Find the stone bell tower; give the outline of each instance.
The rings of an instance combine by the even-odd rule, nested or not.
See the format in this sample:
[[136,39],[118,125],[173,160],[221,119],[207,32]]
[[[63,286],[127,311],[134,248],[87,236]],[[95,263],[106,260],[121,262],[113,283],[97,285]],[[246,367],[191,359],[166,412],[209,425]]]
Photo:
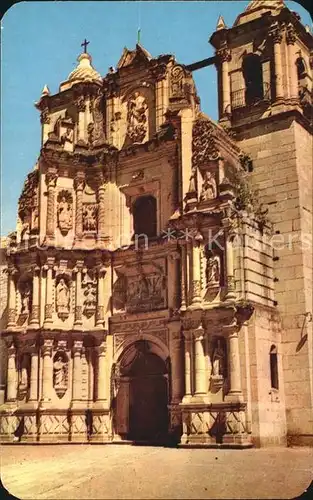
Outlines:
[[251,1],[243,13],[239,15],[231,28],[227,28],[223,19],[219,18],[216,30],[209,42],[215,47],[218,74],[219,120],[249,157],[253,165],[252,182],[257,190],[261,201],[266,207],[274,229],[272,241],[274,250],[275,303],[282,321],[282,338],[281,351],[278,355],[283,367],[285,405],[286,409],[287,435],[290,443],[313,444],[312,410],[313,406],[312,316],[312,115],[313,37],[308,28],[303,26],[299,15],[289,10],[282,0],[272,1]]

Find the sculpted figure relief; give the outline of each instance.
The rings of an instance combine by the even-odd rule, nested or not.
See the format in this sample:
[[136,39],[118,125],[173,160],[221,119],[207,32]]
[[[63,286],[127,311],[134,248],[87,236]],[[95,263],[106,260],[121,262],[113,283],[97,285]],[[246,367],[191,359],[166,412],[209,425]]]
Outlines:
[[222,343],[220,339],[217,339],[213,352],[212,361],[212,376],[215,377],[223,377],[224,375],[225,363],[225,352]]
[[65,393],[67,389],[68,377],[68,361],[65,353],[59,353],[54,356],[53,369],[53,386],[55,390],[58,397],[61,398]]
[[29,314],[30,310],[31,289],[31,287],[29,283],[26,283],[21,293],[21,314]]
[[220,284],[221,274],[220,257],[216,254],[215,254],[211,251],[210,250],[207,254],[206,275],[206,280],[207,286],[218,285]]
[[217,197],[217,193],[216,182],[214,176],[211,172],[206,172],[205,177],[200,196],[200,201],[206,201],[211,200]]
[[135,92],[128,102],[128,109],[127,120],[128,122],[127,133],[132,142],[143,142],[147,132],[147,111],[148,107],[144,97],[139,94],[139,92]]
[[86,231],[95,231],[97,226],[97,205],[93,203],[85,203],[83,207],[83,230]]
[[61,316],[67,317],[69,313],[70,299],[70,295],[69,288],[64,278],[61,278],[57,286],[56,293],[56,306],[57,312],[59,317],[63,317]]
[[66,234],[72,228],[73,220],[73,212],[72,205],[73,201],[71,193],[68,191],[61,191],[58,196],[57,214],[58,222],[58,226],[62,234]]

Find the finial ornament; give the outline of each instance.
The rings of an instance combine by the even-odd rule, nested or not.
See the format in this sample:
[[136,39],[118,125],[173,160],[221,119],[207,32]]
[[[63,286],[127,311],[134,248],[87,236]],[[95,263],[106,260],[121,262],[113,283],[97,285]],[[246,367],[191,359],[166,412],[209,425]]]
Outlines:
[[81,45],[81,47],[85,48],[84,49],[84,53],[87,53],[87,47],[90,42],[86,40],[86,37]]
[[222,16],[220,15],[217,22],[216,31],[221,30],[226,28],[226,25],[224,20]]
[[44,85],[41,95],[41,97],[47,96],[50,95],[50,91],[48,86],[46,85]]

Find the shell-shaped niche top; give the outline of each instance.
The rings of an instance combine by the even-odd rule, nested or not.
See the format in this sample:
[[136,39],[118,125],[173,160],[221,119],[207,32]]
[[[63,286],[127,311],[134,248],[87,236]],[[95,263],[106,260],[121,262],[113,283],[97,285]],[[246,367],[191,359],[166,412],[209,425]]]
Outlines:
[[78,63],[77,67],[72,71],[68,77],[67,81],[61,83],[60,87],[60,91],[66,90],[72,87],[74,84],[84,82],[90,82],[98,84],[102,84],[102,78],[100,74],[96,71],[92,65],[92,57],[87,53],[82,53],[77,59]]

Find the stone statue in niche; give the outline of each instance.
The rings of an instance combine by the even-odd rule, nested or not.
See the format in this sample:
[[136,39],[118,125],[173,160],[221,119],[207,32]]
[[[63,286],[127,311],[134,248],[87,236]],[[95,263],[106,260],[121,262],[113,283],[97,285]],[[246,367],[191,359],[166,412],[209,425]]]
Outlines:
[[206,172],[200,196],[200,201],[208,201],[216,198],[217,197],[217,193],[216,182],[214,176],[211,172]]
[[211,379],[216,386],[220,387],[222,386],[225,374],[225,365],[226,357],[225,348],[221,338],[216,338],[212,355],[212,370]]
[[87,232],[94,231],[96,231],[97,223],[97,205],[94,203],[87,203],[83,205],[83,230]]
[[23,354],[20,360],[19,382],[18,387],[19,398],[23,399],[25,397],[30,385],[30,359],[28,354]]
[[146,103],[145,98],[138,93],[140,92],[135,92],[128,102],[128,106],[127,121],[128,121],[127,134],[133,143],[139,143],[143,142],[147,132],[147,111],[148,107]]
[[65,353],[56,353],[53,364],[53,386],[59,398],[63,396],[67,388],[67,381],[68,375],[67,377],[68,367],[68,361]]
[[206,269],[206,283],[208,287],[221,285],[220,284],[221,276],[221,269],[220,256],[211,250],[207,251],[206,260],[207,258]]
[[85,281],[84,281],[82,285],[84,290],[83,295],[84,293],[84,312],[85,316],[89,317],[93,314],[95,313],[97,301],[97,293],[96,286],[97,288],[97,283],[96,279],[92,279],[87,274],[87,277]]
[[56,291],[56,307],[58,315],[61,319],[63,319],[67,318],[69,314],[70,302],[70,295],[69,288],[64,278],[61,278],[57,286]]
[[31,290],[31,285],[28,283],[26,283],[23,288],[21,292],[21,314],[25,314],[25,315],[29,314],[30,310]]
[[67,141],[71,143],[73,143],[74,133],[74,131],[72,127],[67,127],[65,132],[64,133],[61,138],[61,140],[63,143]]
[[68,191],[62,190],[58,195],[57,201],[58,203],[57,208],[57,212],[58,226],[62,234],[66,234],[72,229],[73,219],[73,201],[72,194]]

